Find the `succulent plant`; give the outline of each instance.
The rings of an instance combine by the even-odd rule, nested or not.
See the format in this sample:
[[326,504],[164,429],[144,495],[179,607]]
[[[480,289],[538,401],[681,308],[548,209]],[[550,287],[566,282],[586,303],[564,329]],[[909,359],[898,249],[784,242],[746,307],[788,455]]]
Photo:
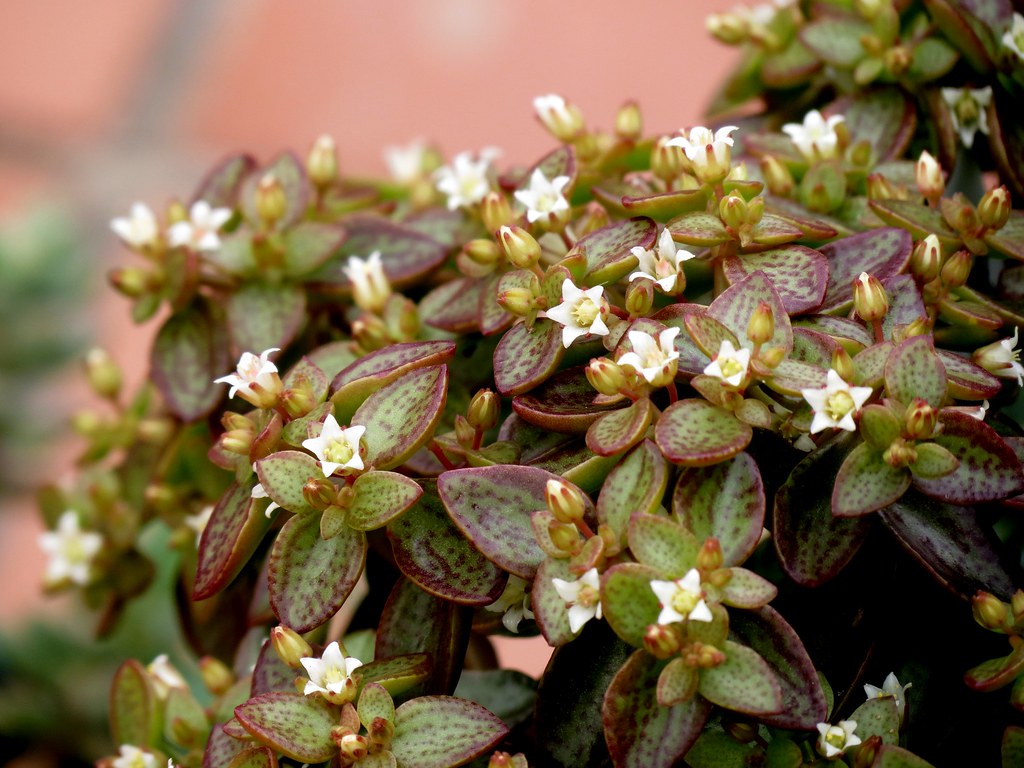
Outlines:
[[[712,18],[713,33],[748,50],[714,107],[720,113],[760,96],[765,110],[730,125],[645,138],[636,105],[626,104],[610,134],[589,128],[577,107],[554,95],[537,99],[537,116],[561,144],[532,165],[498,171],[492,151],[459,154],[447,165],[421,147],[394,183],[357,184],[341,178],[332,141],[318,139],[305,162],[288,152],[262,165],[247,154],[229,157],[161,221],[142,205],[114,229],[145,261],[111,276],[142,321],[167,307],[153,346],[150,382],[129,402],[107,387],[118,415],[95,432],[80,486],[45,495],[49,552],[81,567],[55,572],[104,607],[107,627],[151,572],[134,543],[145,526],[168,525],[181,553],[180,621],[200,655],[207,691],[192,692],[171,675],[127,661],[112,685],[113,766],[161,761],[207,767],[329,762],[343,766],[564,765],[673,766],[921,765],[952,759],[1016,766],[1024,749],[1024,731],[998,698],[972,694],[1012,684],[1010,704],[1024,712],[1024,596],[1021,570],[1024,442],[1016,396],[1024,375],[1015,347],[1022,317],[1024,242],[1019,126],[1011,110],[1024,72],[1011,5],[995,0],[777,2]],[[488,636],[541,634],[554,652],[540,681],[497,667]],[[967,619],[969,599],[979,624],[1009,637],[1010,653],[961,672],[1001,647]],[[82,547],[85,536],[99,534],[105,547]]]

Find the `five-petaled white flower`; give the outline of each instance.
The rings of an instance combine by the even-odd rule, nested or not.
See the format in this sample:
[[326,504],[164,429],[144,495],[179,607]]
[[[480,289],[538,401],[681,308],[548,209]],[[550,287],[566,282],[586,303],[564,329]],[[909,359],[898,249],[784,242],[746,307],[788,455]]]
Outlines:
[[949,107],[955,128],[958,132],[965,147],[971,148],[977,132],[989,135],[988,117],[986,110],[992,100],[992,88],[988,86],[980,89],[961,88],[940,88],[943,99]]
[[157,758],[151,753],[143,750],[133,745],[127,744],[122,744],[119,748],[119,756],[114,758],[111,763],[112,768],[156,768],[157,764]]
[[857,726],[856,720],[841,720],[836,726],[823,722],[816,725],[819,735],[817,746],[819,753],[828,759],[842,755],[846,749],[861,744],[861,739],[853,733]]
[[303,693],[308,696],[319,692],[330,698],[354,689],[354,682],[350,677],[354,670],[362,666],[362,662],[356,658],[344,656],[338,643],[334,641],[325,648],[320,658],[312,657],[301,658],[300,662],[305,669],[310,679],[305,685]]
[[1016,56],[1018,60],[1024,60],[1024,16],[1018,13],[1014,13],[1011,26],[1002,36],[1003,45],[1008,49]]
[[559,578],[552,578],[552,582],[559,596],[568,605],[568,618],[571,632],[575,633],[579,631],[586,622],[593,618],[602,618],[602,609],[600,601],[600,578],[596,568],[591,568],[582,575],[578,580],[570,582]]
[[471,152],[462,152],[454,157],[450,166],[445,166],[437,170],[434,175],[437,189],[447,195],[447,207],[452,210],[477,204],[491,191],[492,161],[499,153],[493,147],[480,152],[475,161]]
[[692,165],[697,178],[703,182],[714,182],[725,178],[731,169],[731,148],[735,142],[730,135],[739,128],[735,126],[726,126],[714,132],[706,127],[698,126],[692,128],[687,136],[675,137],[666,142],[666,146],[677,146],[682,147]]
[[315,454],[319,461],[325,477],[329,477],[339,469],[363,470],[364,466],[360,454],[360,440],[366,430],[364,426],[353,425],[342,429],[333,414],[328,414],[323,424],[323,429],[318,437],[304,440],[301,445]]
[[901,686],[899,681],[895,674],[890,672],[885,679],[881,688],[868,684],[864,684],[864,692],[868,699],[891,697],[895,699],[900,721],[903,722],[906,705],[906,690],[912,687],[912,682]]
[[391,146],[386,148],[383,154],[386,165],[393,178],[400,183],[409,184],[423,177],[427,147],[423,139],[418,139],[405,146]]
[[570,208],[568,201],[562,191],[571,179],[567,176],[558,176],[550,181],[540,168],[536,168],[531,175],[528,189],[517,190],[514,194],[515,199],[525,206],[528,221],[532,223],[542,219],[549,220],[566,219]]
[[1018,342],[1019,328],[1015,327],[1013,336],[987,345],[977,350],[973,356],[973,361],[995,376],[1012,379],[1016,379],[1019,386],[1024,386],[1024,366],[1020,361],[1020,350],[1015,348]]
[[713,621],[713,616],[703,597],[700,574],[696,568],[691,568],[682,578],[672,581],[652,580],[650,584],[662,607],[657,623],[663,625],[689,620],[708,622]]
[[248,352],[243,353],[238,362],[236,372],[216,379],[213,383],[223,383],[231,385],[228,398],[232,398],[237,394],[252,402],[254,397],[258,398],[267,394],[277,394],[282,388],[276,365],[268,359],[270,354],[279,351],[279,348],[271,348],[264,351],[258,356]]
[[560,141],[567,142],[578,136],[584,127],[583,117],[578,108],[568,102],[561,96],[554,94],[548,94],[534,98],[533,104],[536,114],[545,127]]
[[510,575],[503,592],[497,600],[483,607],[487,610],[493,612],[503,612],[502,623],[507,630],[513,633],[518,633],[518,625],[524,618],[532,619],[536,616],[530,608],[530,595],[526,590],[526,581],[520,577]]
[[198,200],[191,206],[188,221],[183,221],[173,224],[168,231],[168,242],[173,247],[185,246],[200,251],[213,251],[220,247],[219,229],[233,216],[230,208],[213,208],[204,200]]
[[811,110],[805,116],[802,123],[789,123],[782,126],[782,131],[788,135],[793,143],[808,161],[812,162],[818,159],[829,159],[835,157],[838,146],[838,136],[834,128],[845,119],[842,115],[833,115],[825,119],[818,110]]
[[132,205],[129,217],[116,217],[110,223],[111,229],[122,241],[131,247],[139,250],[156,245],[159,236],[157,219],[149,207],[143,203],[137,202]]
[[610,312],[607,302],[603,296],[603,288],[598,286],[585,290],[579,288],[567,277],[562,284],[562,303],[545,311],[542,315],[563,325],[563,344],[567,349],[576,338],[588,334],[607,335],[609,330],[603,319]]
[[159,654],[146,668],[154,686],[154,690],[158,698],[166,700],[171,688],[187,689],[188,685],[181,673],[170,662],[167,654]]
[[40,534],[38,541],[40,548],[50,557],[45,570],[44,579],[47,584],[54,585],[67,581],[83,586],[88,584],[92,577],[91,569],[93,560],[102,548],[103,538],[101,534],[91,531],[83,531],[80,527],[78,515],[73,510],[66,510],[59,519],[56,530]]
[[391,293],[391,286],[383,267],[380,250],[375,250],[365,259],[355,256],[351,256],[342,270],[352,283],[353,298],[358,306],[366,312],[378,313],[383,310]]
[[723,339],[720,344],[719,352],[703,370],[704,374],[718,378],[732,387],[740,386],[747,374],[751,355],[751,350],[744,347],[737,348],[727,339]]
[[679,354],[674,345],[674,339],[679,333],[679,327],[672,327],[661,330],[656,341],[652,335],[642,331],[629,331],[628,338],[633,350],[622,355],[616,362],[621,366],[630,366],[654,386],[663,386],[673,379],[677,369]]
[[631,253],[639,259],[638,270],[629,275],[629,281],[636,279],[652,279],[664,293],[671,293],[675,287],[684,262],[695,257],[696,255],[676,245],[669,230],[665,228],[659,237],[655,249],[651,250],[638,246],[631,249]]
[[822,388],[809,388],[801,390],[801,395],[811,406],[814,411],[814,415],[809,432],[813,434],[830,427],[836,427],[849,431],[856,431],[854,417],[874,391],[869,387],[850,386],[834,369],[830,369],[827,375],[826,386]]

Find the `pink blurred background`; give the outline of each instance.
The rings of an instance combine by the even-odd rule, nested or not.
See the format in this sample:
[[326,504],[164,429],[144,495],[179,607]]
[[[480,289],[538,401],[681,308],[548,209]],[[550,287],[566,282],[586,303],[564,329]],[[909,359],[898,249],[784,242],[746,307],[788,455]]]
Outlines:
[[[338,142],[343,173],[383,175],[382,148],[421,137],[436,142],[446,155],[491,144],[504,149],[503,163],[529,163],[555,145],[533,117],[532,98],[556,92],[579,104],[590,125],[611,127],[618,106],[630,98],[640,103],[647,133],[661,133],[698,123],[714,91],[736,61],[736,52],[713,41],[703,29],[706,14],[732,6],[725,0],[598,0],[555,3],[538,0],[384,0],[372,3],[347,0],[104,0],[94,3],[5,0],[0,6],[4,45],[0,46],[0,218],[9,219],[40,203],[57,204],[73,220],[81,241],[76,257],[92,264],[94,301],[85,319],[97,344],[108,347],[134,383],[145,374],[146,344],[155,327],[134,328],[128,319],[128,304],[105,289],[102,275],[113,265],[132,261],[109,234],[108,221],[138,199],[159,207],[173,196],[187,196],[208,166],[227,151],[247,150],[265,158],[286,147],[304,152],[319,133],[331,133]],[[31,499],[19,499],[0,515],[0,582],[8,587],[0,604],[0,625],[10,630],[31,615],[59,613],[67,598],[41,601],[38,594],[43,562],[35,541],[40,529]],[[545,648],[514,642],[503,649],[506,663],[536,673]],[[71,469],[77,444],[70,438],[60,444],[39,480],[59,477]],[[72,409],[92,402],[70,369],[60,397]]]

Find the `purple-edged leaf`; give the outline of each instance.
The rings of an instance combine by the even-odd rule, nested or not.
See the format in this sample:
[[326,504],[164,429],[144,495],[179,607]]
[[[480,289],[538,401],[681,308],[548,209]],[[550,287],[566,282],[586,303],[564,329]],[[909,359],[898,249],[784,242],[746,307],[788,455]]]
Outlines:
[[784,701],[780,684],[773,670],[759,654],[750,648],[727,640],[723,649],[726,659],[721,665],[701,670],[699,693],[713,703],[734,711],[757,716],[772,715],[782,712]]
[[949,228],[938,209],[927,207],[920,203],[913,201],[890,199],[891,200],[869,200],[870,210],[886,224],[904,230],[915,240],[921,240],[931,233],[937,237],[944,251],[951,252],[961,245],[960,237]]
[[790,359],[811,364],[827,370],[831,365],[832,357],[838,350],[840,346],[837,341],[825,333],[804,328],[794,327],[794,348],[789,358]]
[[720,590],[722,603],[729,606],[746,609],[756,609],[764,606],[777,596],[778,591],[774,584],[755,573],[746,569],[736,567],[730,569],[731,578]]
[[851,69],[867,55],[860,41],[862,37],[871,33],[871,28],[866,22],[853,18],[842,18],[822,17],[802,26],[800,30],[800,40],[819,57],[828,64],[844,69]]
[[309,205],[310,187],[303,164],[293,152],[284,152],[277,156],[275,160],[255,173],[250,174],[243,183],[240,192],[240,205],[247,219],[251,222],[261,221],[256,204],[256,191],[261,178],[271,173],[281,186],[287,203],[285,212],[275,223],[276,228],[285,229],[303,217]]
[[822,302],[828,278],[828,262],[820,252],[800,245],[790,245],[783,248],[769,250],[760,253],[729,257],[722,262],[725,274],[732,284],[757,271],[763,271],[778,291],[786,310],[791,316],[813,310]]
[[730,412],[702,400],[691,399],[677,402],[664,411],[655,428],[655,441],[668,461],[686,466],[707,466],[728,460],[745,449],[752,437],[752,428],[740,421]]
[[276,754],[268,747],[250,747],[238,753],[228,764],[227,768],[277,768],[278,764]]
[[535,540],[530,520],[531,512],[546,508],[545,489],[547,481],[558,477],[538,468],[512,465],[496,465],[489,467],[453,470],[443,473],[438,479],[438,489],[441,500],[452,519],[465,536],[490,560],[508,572],[530,581],[544,556]]
[[257,166],[257,162],[252,156],[245,154],[227,156],[213,168],[202,181],[192,198],[191,203],[204,199],[213,208],[225,207],[234,209],[238,203],[238,192],[243,182]]
[[945,368],[935,351],[930,337],[923,335],[911,337],[903,341],[889,354],[885,367],[886,390],[890,396],[909,406],[916,398],[921,398],[934,408],[940,407],[945,399],[947,390],[947,380]]
[[997,250],[1012,257],[1018,261],[1024,261],[1024,213],[1017,211],[1012,211],[1009,219],[1001,229],[986,234],[984,238],[985,242]]
[[158,732],[159,724],[156,720],[156,695],[146,669],[137,660],[129,659],[122,663],[115,674],[111,686],[109,708],[112,738],[119,744],[148,745],[152,736]]
[[659,704],[656,693],[658,677],[665,664],[644,651],[637,651],[627,661],[615,676],[604,695],[602,711],[606,740],[615,765],[621,768],[668,768],[677,764],[699,736],[711,710],[710,705],[699,696],[694,696],[690,701],[668,707]]
[[447,696],[425,696],[408,701],[396,709],[395,716],[395,727],[391,750],[399,764],[421,768],[447,768],[465,763],[495,747],[508,734],[508,729],[498,717],[474,702]]
[[891,696],[870,698],[859,706],[851,715],[849,719],[857,723],[856,733],[863,741],[873,736],[878,736],[885,745],[896,745],[899,741],[899,735],[900,717],[896,698]]
[[765,85],[772,89],[786,89],[799,86],[807,82],[816,71],[822,67],[822,61],[806,46],[797,38],[781,50],[766,53],[760,72],[761,78]]
[[[948,2],[950,0],[925,0],[925,5],[934,21],[942,32],[960,51],[975,71],[987,73],[992,67],[991,55],[986,47],[986,42],[979,36],[981,30],[970,23],[968,15],[963,13],[961,6],[967,3]],[[992,45],[990,39],[987,44]]]
[[597,394],[587,379],[583,367],[563,370],[526,394],[516,395],[512,403],[514,411],[526,421],[541,427],[559,432],[584,432],[605,413],[622,407],[621,403],[597,405],[593,402]]
[[173,413],[186,421],[193,421],[209,413],[220,401],[224,394],[223,386],[213,380],[226,374],[230,365],[227,334],[222,320],[212,308],[204,303],[179,311],[167,319],[158,332],[151,353],[151,377]]
[[1003,555],[1001,543],[992,529],[973,508],[942,503],[912,492],[880,513],[881,519],[908,553],[925,567],[938,582],[958,595],[968,598],[979,590],[987,591],[1008,600],[1014,590],[1015,578]]
[[636,269],[639,260],[630,252],[635,246],[650,249],[654,245],[657,235],[657,226],[653,220],[645,217],[638,217],[630,219],[616,221],[584,236],[573,246],[585,254],[587,262],[587,270],[583,281],[588,285],[595,285],[618,281]]
[[646,216],[661,222],[665,222],[684,213],[696,211],[702,211],[706,208],[707,194],[703,189],[693,189],[689,190],[677,190],[640,196],[627,194],[622,195],[620,204],[626,216]]
[[447,394],[448,370],[446,366],[436,366],[415,370],[390,383],[367,398],[352,417],[351,423],[366,426],[363,442],[367,449],[366,464],[377,469],[388,469],[398,466],[408,459],[431,438],[443,412]]
[[660,602],[650,586],[650,581],[663,579],[664,575],[657,568],[637,563],[620,563],[609,568],[602,577],[601,592],[603,617],[615,633],[624,641],[635,647],[643,647],[644,634],[649,625],[656,622],[661,609]]
[[331,730],[337,723],[337,716],[320,697],[307,697],[296,693],[272,692],[255,697],[235,708],[235,716],[240,724],[256,739],[291,758],[304,763],[319,763],[330,759],[337,754],[337,747],[331,737]]
[[274,649],[269,640],[265,640],[262,645],[255,665],[253,669],[250,696],[256,696],[273,691],[294,692],[294,681],[297,675],[296,671],[286,665]]
[[995,396],[1001,388],[1001,383],[997,378],[967,359],[946,350],[936,350],[948,377],[948,388],[950,396],[958,399],[975,400],[981,400]]
[[213,726],[203,754],[202,768],[227,768],[236,755],[244,750],[247,743],[225,733],[224,725],[218,724]]
[[827,315],[817,315],[808,317],[803,317],[794,322],[794,328],[799,328],[821,333],[829,336],[837,341],[852,355],[862,348],[868,347],[874,344],[874,339],[870,332],[859,322],[847,318],[835,317]]
[[484,281],[477,278],[463,277],[442,284],[423,297],[420,306],[420,312],[426,324],[430,326],[455,333],[468,333],[479,329],[479,308]]
[[320,626],[334,616],[352,591],[362,572],[367,550],[365,533],[345,527],[328,541],[320,537],[320,521],[317,515],[293,516],[281,530],[274,543],[268,573],[268,587],[271,606],[281,623],[302,633]]
[[941,431],[933,441],[950,452],[961,462],[957,468],[945,476],[930,479],[914,478],[915,487],[931,498],[956,504],[971,504],[1001,500],[1024,490],[1024,469],[1014,451],[989,425],[967,414],[944,408],[939,415]]
[[315,459],[307,454],[297,451],[279,451],[256,462],[256,471],[263,489],[271,499],[283,508],[296,514],[306,514],[312,512],[312,508],[305,499],[302,488],[310,478],[322,478],[323,474]]
[[649,440],[644,440],[624,457],[610,472],[602,485],[597,504],[597,515],[600,522],[609,526],[621,542],[625,535],[630,516],[634,513],[655,513],[661,505],[668,479],[668,466],[656,444]]
[[837,518],[832,515],[831,498],[834,479],[850,449],[847,443],[833,443],[811,454],[799,463],[776,494],[773,510],[773,540],[783,568],[796,582],[804,586],[816,586],[834,577],[849,561],[860,547],[872,523],[871,518]]
[[517,317],[505,310],[496,300],[497,287],[500,281],[501,276],[496,273],[484,278],[479,292],[478,313],[480,331],[484,336],[494,335],[505,330],[511,326]]
[[[686,324],[689,317],[706,314],[706,307],[695,304],[683,304],[670,304],[655,314],[652,319],[668,327],[678,327],[684,332],[677,335],[674,341],[675,350],[679,353],[678,369],[681,374],[694,376],[700,374],[710,361],[710,356],[700,349],[691,338],[689,330]],[[735,334],[725,328],[724,330],[735,339]],[[717,354],[720,344],[713,350]],[[713,321],[719,327],[723,326],[717,321]]]
[[623,453],[644,438],[652,419],[652,406],[648,398],[641,398],[624,409],[616,410],[599,417],[587,430],[586,441],[588,448],[600,456],[613,456]]
[[346,230],[339,225],[322,222],[304,221],[284,231],[285,264],[284,269],[286,276],[293,278],[303,277],[322,266],[341,246],[346,237]]
[[713,537],[719,540],[726,566],[739,565],[752,553],[761,536],[766,508],[763,483],[756,462],[748,453],[740,453],[733,460],[708,467],[687,468],[681,472],[672,497],[672,514],[691,531],[699,542]]
[[634,515],[630,521],[628,529],[628,540],[630,549],[638,561],[657,570],[664,578],[672,580],[682,578],[691,568],[695,567],[699,548],[698,539],[678,522],[666,517],[651,515]]
[[729,341],[736,349],[741,346],[736,334],[720,321],[704,313],[693,313],[683,316],[685,330],[703,355],[696,360],[699,373],[707,364],[708,360],[719,353],[722,341]]
[[780,686],[783,706],[778,714],[762,716],[760,720],[771,727],[804,730],[812,730],[816,723],[824,721],[828,714],[828,706],[815,667],[797,634],[778,612],[769,606],[765,606],[756,611],[735,611],[730,613],[730,632],[760,655],[772,669]]
[[856,377],[855,383],[859,386],[868,386],[874,388],[881,386],[884,382],[885,365],[894,347],[893,342],[883,342],[869,347],[857,354],[854,358]]
[[910,485],[911,475],[906,468],[894,468],[885,461],[881,452],[875,450],[865,443],[860,443],[846,458],[836,476],[832,497],[832,513],[839,517],[851,517],[864,515],[881,509],[898,500]]
[[346,511],[346,522],[357,530],[367,531],[382,527],[408,510],[420,497],[423,491],[419,484],[412,479],[394,472],[370,471],[358,477],[353,486],[355,496],[350,506]]
[[555,588],[552,579],[557,578],[570,582],[576,580],[577,576],[569,571],[569,559],[548,557],[543,560],[537,570],[531,590],[531,607],[534,612],[537,625],[548,644],[553,647],[561,646],[573,640],[578,634],[571,631],[568,619],[568,607]]
[[398,519],[391,522],[388,528],[388,537],[391,542],[396,563],[403,573],[427,592],[457,603],[469,605],[487,605],[500,596],[505,580],[504,573],[479,552],[460,532],[449,517],[437,494],[436,487],[430,484],[414,506]]
[[916,104],[899,88],[891,87],[865,91],[852,98],[842,99],[834,104],[830,112],[844,115],[845,122],[853,142],[866,140],[871,144],[877,162],[902,158],[913,136],[917,121]]
[[523,323],[516,323],[503,335],[494,352],[494,370],[495,384],[500,394],[512,396],[527,392],[548,378],[558,367],[566,351],[562,342],[562,326],[546,319],[536,321],[531,330]]
[[194,600],[202,600],[214,595],[230,582],[248,561],[272,522],[262,512],[254,507],[250,494],[254,484],[250,481],[239,485],[234,483],[220,498],[200,538],[196,576],[192,596]]
[[912,239],[909,233],[901,229],[891,228],[878,228],[844,238],[822,246],[820,251],[828,259],[829,279],[821,311],[839,314],[852,307],[853,297],[852,284],[862,271],[882,280],[900,273],[908,263],[912,247]]
[[928,317],[920,292],[913,278],[909,275],[897,275],[885,279],[881,281],[889,300],[889,309],[882,322],[883,328],[883,335],[887,338],[893,338],[897,336],[896,331],[917,321],[925,321]]
[[359,695],[357,709],[360,720],[363,724],[371,724],[375,718],[379,717],[393,724],[395,711],[394,701],[383,686],[378,683],[367,683]]
[[754,227],[752,234],[753,242],[762,245],[776,246],[786,244],[803,237],[803,230],[788,219],[765,213]]
[[762,301],[768,304],[775,321],[775,333],[764,345],[781,347],[788,353],[793,347],[792,329],[786,309],[778,292],[768,277],[762,272],[755,272],[746,278],[732,285],[716,298],[708,308],[707,314],[727,326],[741,342],[747,340],[747,330],[751,317]]
[[699,246],[713,246],[728,242],[733,239],[718,216],[702,211],[698,211],[683,214],[668,221],[665,226],[671,233],[673,240],[686,245]]
[[524,673],[511,669],[496,669],[476,670],[468,669],[463,672],[455,692],[457,697],[475,702],[496,715],[510,728],[514,728],[532,717],[536,697],[537,681]]
[[285,389],[293,388],[299,386],[309,386],[315,401],[320,402],[326,396],[330,380],[324,371],[307,356],[303,356],[300,361],[290,368],[282,380]]
[[986,692],[996,690],[1013,682],[1015,678],[1024,671],[1024,643],[1016,646],[1010,654],[1004,657],[992,659],[984,662],[967,671],[964,676],[964,682],[971,688],[977,691]]

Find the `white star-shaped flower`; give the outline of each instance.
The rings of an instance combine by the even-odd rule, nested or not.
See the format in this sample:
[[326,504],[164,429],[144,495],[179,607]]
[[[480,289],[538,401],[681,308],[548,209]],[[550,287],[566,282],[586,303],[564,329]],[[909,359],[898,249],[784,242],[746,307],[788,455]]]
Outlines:
[[989,132],[988,119],[986,109],[992,101],[992,88],[988,86],[980,89],[960,88],[940,88],[942,97],[949,107],[955,128],[958,132],[965,147],[972,148],[977,131],[988,136]]
[[485,606],[486,610],[493,612],[503,612],[502,622],[506,629],[513,633],[518,633],[518,625],[524,618],[531,619],[536,618],[530,607],[530,595],[526,591],[527,582],[520,577],[510,575],[503,592],[499,598],[492,603]]
[[59,518],[56,530],[40,534],[38,541],[40,547],[49,558],[43,578],[47,584],[54,585],[67,581],[83,586],[88,584],[92,577],[91,569],[93,560],[102,548],[104,538],[99,533],[91,531],[83,531],[80,527],[78,516],[73,510],[67,510]]
[[582,575],[578,580],[570,582],[559,578],[552,578],[552,582],[558,594],[568,607],[568,618],[571,632],[575,633],[579,631],[587,621],[593,618],[601,619],[602,611],[600,600],[600,578],[596,568],[591,568]]
[[357,305],[365,311],[373,313],[381,312],[391,294],[391,284],[384,270],[380,250],[375,250],[365,259],[355,256],[351,256],[342,270],[352,283],[353,297]]
[[124,744],[119,747],[119,756],[114,758],[111,763],[112,768],[156,768],[157,764],[157,758],[151,753],[143,750],[133,745],[128,744]]
[[480,202],[491,190],[492,162],[498,151],[492,149],[482,150],[475,161],[471,152],[462,152],[454,157],[450,166],[445,166],[437,170],[434,175],[437,189],[447,195],[447,206],[449,210],[455,210],[461,207],[470,207]]
[[739,128],[735,126],[726,126],[714,132],[706,127],[698,126],[692,128],[687,136],[676,137],[666,142],[666,146],[681,146],[691,163],[698,178],[713,179],[725,177],[731,168],[731,148],[735,142],[730,135]]
[[547,178],[541,169],[537,168],[531,173],[529,188],[514,191],[514,196],[526,209],[527,218],[530,223],[550,217],[558,218],[560,214],[567,213],[570,209],[569,203],[562,191],[571,179],[567,176],[558,176],[551,180]]
[[308,696],[319,692],[329,697],[344,693],[348,689],[354,688],[354,683],[351,679],[351,674],[362,665],[361,661],[353,657],[347,657],[342,654],[339,644],[335,641],[329,644],[324,650],[320,658],[310,657],[301,658],[300,662],[305,669],[310,679],[305,685],[303,693]]
[[567,349],[576,338],[588,334],[607,335],[609,330],[603,319],[609,312],[608,304],[603,295],[604,289],[598,286],[585,290],[579,288],[567,277],[562,284],[562,303],[542,313],[544,317],[550,318],[563,326],[563,344]]
[[423,139],[418,139],[405,146],[391,146],[386,148],[383,153],[385,162],[393,178],[400,183],[408,184],[418,180],[422,176],[424,171],[427,147]]
[[650,584],[662,607],[657,623],[663,625],[689,620],[708,622],[713,621],[713,616],[703,597],[700,573],[696,568],[692,568],[680,579],[672,581],[652,580]]
[[653,251],[639,246],[631,248],[631,253],[639,259],[638,271],[629,274],[629,281],[636,279],[653,279],[660,289],[666,293],[671,293],[677,284],[678,276],[682,271],[682,263],[693,258],[695,254],[677,246],[669,231],[666,227],[662,232]]
[[1024,386],[1024,366],[1020,361],[1020,350],[1016,349],[1018,341],[1019,329],[1015,326],[1013,336],[985,346],[977,350],[973,356],[974,362],[995,376],[1017,380],[1018,386]]
[[656,341],[652,335],[642,331],[629,331],[628,337],[634,351],[623,354],[616,362],[621,366],[629,366],[639,373],[652,385],[663,386],[674,378],[679,354],[674,345],[674,339],[679,333],[679,327],[672,327],[661,330]]
[[249,352],[243,352],[238,362],[236,372],[216,379],[213,383],[225,383],[230,385],[229,398],[233,398],[241,390],[243,398],[248,393],[267,392],[274,391],[280,387],[280,382],[277,366],[268,359],[270,354],[279,351],[279,348],[271,348],[263,351],[259,356]]
[[301,445],[315,454],[319,461],[325,477],[329,477],[339,469],[363,470],[364,466],[359,451],[361,438],[365,432],[366,427],[355,425],[342,429],[333,414],[329,414],[324,422],[322,431],[318,437],[304,440]]
[[199,251],[213,251],[220,247],[219,229],[232,217],[232,211],[227,208],[213,208],[204,200],[199,200],[192,205],[189,214],[189,220],[174,223],[168,231],[168,242],[173,247],[185,246]]
[[814,434],[827,428],[836,427],[849,431],[856,431],[854,417],[874,391],[869,387],[850,386],[833,368],[828,371],[826,387],[801,389],[801,395],[811,406],[814,411],[814,416],[809,433]]
[[161,699],[166,699],[171,689],[188,689],[188,685],[181,673],[171,664],[167,654],[161,654],[154,658],[146,668],[153,682],[156,695]]
[[864,692],[868,699],[891,697],[895,699],[900,720],[902,722],[904,718],[906,703],[906,690],[913,686],[911,682],[901,687],[899,680],[891,671],[885,679],[881,688],[868,684],[864,684]]
[[1011,26],[1002,36],[1003,45],[1013,53],[1018,60],[1024,60],[1024,16],[1018,13],[1014,13]]
[[817,744],[818,752],[828,759],[836,757],[844,753],[846,749],[861,744],[861,739],[853,733],[857,726],[856,720],[844,720],[835,725],[827,723],[818,723],[816,727],[820,734]]
[[542,123],[555,137],[564,142],[568,142],[579,135],[584,125],[582,114],[574,105],[570,104],[562,97],[556,94],[547,94],[535,98],[533,103],[536,114]]
[[838,144],[838,136],[834,128],[845,119],[842,115],[832,115],[826,120],[818,110],[812,110],[805,115],[802,123],[789,123],[782,126],[782,131],[788,135],[793,143],[808,161],[812,162],[818,159],[830,159],[836,155]]
[[110,223],[111,229],[122,241],[131,247],[140,250],[153,246],[157,243],[159,235],[157,219],[149,207],[143,203],[137,202],[132,205],[129,217],[116,217]]
[[748,371],[751,354],[751,350],[744,347],[738,349],[727,339],[723,339],[720,344],[719,352],[703,370],[704,374],[718,378],[727,384],[734,387],[740,386]]

